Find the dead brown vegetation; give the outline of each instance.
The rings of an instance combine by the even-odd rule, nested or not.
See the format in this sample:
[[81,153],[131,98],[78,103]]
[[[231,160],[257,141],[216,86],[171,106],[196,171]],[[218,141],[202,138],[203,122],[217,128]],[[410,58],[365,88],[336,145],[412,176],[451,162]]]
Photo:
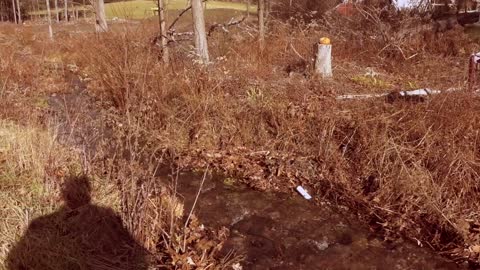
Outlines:
[[[478,175],[480,171],[478,143],[479,109],[478,100],[469,93],[443,94],[420,103],[402,102],[385,103],[383,99],[364,101],[336,101],[335,96],[340,94],[379,92],[426,87],[443,89],[464,87],[467,53],[475,46],[456,29],[434,34],[433,42],[429,42],[427,29],[408,36],[401,36],[402,26],[383,18],[377,10],[362,10],[356,17],[331,20],[329,26],[275,23],[271,25],[265,52],[259,52],[254,35],[248,35],[248,26],[225,33],[214,33],[209,41],[214,63],[205,68],[192,64],[187,44],[175,46],[170,67],[164,66],[159,61],[159,50],[149,43],[156,29],[148,23],[99,36],[72,37],[58,43],[63,63],[75,63],[92,81],[89,85],[90,91],[103,101],[118,140],[109,142],[123,147],[116,149],[107,144],[105,155],[117,154],[110,164],[117,174],[110,177],[134,193],[124,195],[131,199],[141,196],[145,208],[141,211],[127,210],[123,213],[142,212],[139,216],[125,216],[127,224],[138,229],[140,239],[150,214],[148,193],[141,194],[135,187],[152,184],[150,177],[161,159],[196,168],[211,166],[237,176],[246,183],[258,189],[290,192],[293,186],[301,184],[309,188],[315,197],[326,198],[348,206],[359,213],[389,240],[402,235],[438,250],[466,259],[477,260],[478,232],[480,206],[477,199],[479,195]],[[322,80],[310,75],[308,67],[312,46],[322,35],[329,35],[334,40],[335,80]],[[285,70],[287,65],[305,60],[304,70],[289,77]],[[171,228],[161,225],[146,233],[151,237],[166,236],[157,229]],[[367,66],[373,68],[380,74],[370,81],[365,75]],[[456,47],[453,54],[451,47],[445,48],[451,41]],[[158,248],[156,240],[148,246]],[[337,23],[341,20],[344,25],[342,31]],[[416,18],[404,18],[415,24]],[[150,192],[164,192],[155,187]],[[181,257],[183,264],[189,255]],[[153,238],[142,239],[145,244]],[[216,250],[216,243],[209,247]]]

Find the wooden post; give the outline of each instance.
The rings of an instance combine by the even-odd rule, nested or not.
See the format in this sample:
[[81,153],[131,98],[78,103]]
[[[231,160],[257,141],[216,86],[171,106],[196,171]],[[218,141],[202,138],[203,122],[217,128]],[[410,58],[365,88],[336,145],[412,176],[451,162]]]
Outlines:
[[330,40],[327,38],[322,38],[319,43],[315,44],[316,50],[316,56],[314,68],[315,68],[315,73],[319,74],[324,78],[329,78],[333,76],[332,71],[332,62],[331,64],[332,58],[331,54],[332,52],[332,45],[330,44]]
[[477,76],[478,68],[480,61],[480,53],[476,53],[478,54],[472,54],[469,59],[468,79],[468,90],[473,92],[477,83]]

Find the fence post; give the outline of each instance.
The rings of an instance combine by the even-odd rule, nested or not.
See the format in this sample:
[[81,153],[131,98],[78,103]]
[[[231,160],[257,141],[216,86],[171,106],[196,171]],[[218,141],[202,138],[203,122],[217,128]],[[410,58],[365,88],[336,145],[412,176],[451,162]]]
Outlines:
[[315,69],[315,73],[319,74],[324,78],[329,78],[333,76],[332,71],[332,56],[331,54],[332,50],[332,46],[330,43],[330,39],[325,37],[321,38],[319,43],[316,44],[316,55],[314,67]]

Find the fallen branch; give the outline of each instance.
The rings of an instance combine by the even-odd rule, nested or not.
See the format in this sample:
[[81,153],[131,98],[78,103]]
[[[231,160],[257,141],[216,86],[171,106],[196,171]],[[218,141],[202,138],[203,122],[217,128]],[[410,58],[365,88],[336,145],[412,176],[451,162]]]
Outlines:
[[[341,95],[336,97],[337,100],[357,100],[373,98],[385,97],[393,95],[396,95],[400,97],[425,97],[437,94],[455,92],[463,90],[459,88],[450,88],[444,91],[437,90],[433,90],[428,88],[423,88],[421,89],[411,90],[405,91],[378,93],[380,94],[353,94]],[[476,94],[480,94],[477,91]]]
[[216,28],[220,27],[226,32],[228,32],[229,31],[225,28],[232,26],[237,25],[245,21],[246,17],[246,15],[239,20],[234,21],[233,18],[227,23],[222,24],[216,23],[210,26],[210,28],[207,35],[210,36],[214,32]]
[[[182,16],[193,7],[190,5],[181,12],[179,14],[173,21],[170,25],[167,32],[172,32],[172,30],[175,25]],[[202,3],[205,2],[209,1],[207,0],[203,0]]]

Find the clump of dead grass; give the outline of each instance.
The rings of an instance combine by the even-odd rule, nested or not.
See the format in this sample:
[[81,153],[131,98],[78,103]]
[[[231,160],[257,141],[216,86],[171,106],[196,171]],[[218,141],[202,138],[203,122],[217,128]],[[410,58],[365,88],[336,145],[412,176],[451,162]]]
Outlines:
[[7,121],[0,121],[0,191],[1,196],[0,203],[2,221],[0,225],[2,235],[0,241],[2,263],[9,249],[22,234],[32,219],[50,212],[55,208],[58,202],[58,192],[57,188],[63,176],[79,172],[78,161],[76,154],[69,151],[56,143],[54,133],[49,132],[38,128],[21,126]]

